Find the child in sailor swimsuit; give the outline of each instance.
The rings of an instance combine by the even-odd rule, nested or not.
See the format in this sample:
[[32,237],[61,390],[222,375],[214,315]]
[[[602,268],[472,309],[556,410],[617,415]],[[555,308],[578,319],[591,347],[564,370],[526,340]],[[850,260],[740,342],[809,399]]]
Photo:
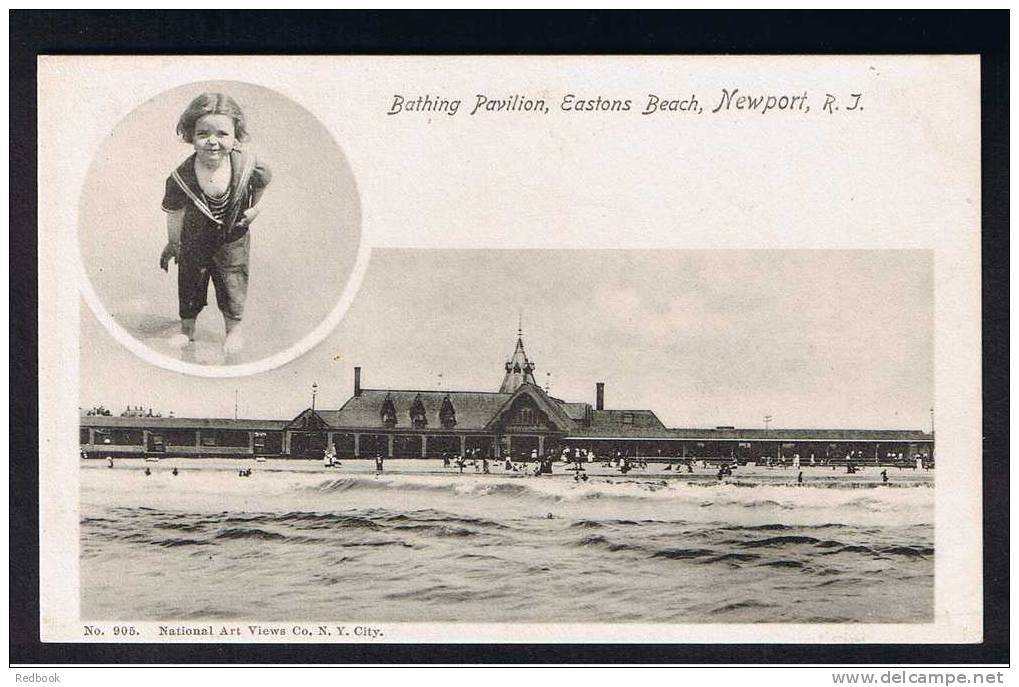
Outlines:
[[178,265],[178,296],[182,331],[169,339],[172,346],[182,347],[194,340],[195,320],[206,304],[209,280],[213,282],[218,306],[223,316],[226,336],[223,347],[227,354],[235,353],[242,348],[241,324],[247,291],[250,244],[248,228],[257,216],[262,195],[271,178],[269,170],[236,144],[248,138],[243,113],[233,98],[219,93],[205,93],[191,102],[177,123],[177,132],[183,141],[193,145],[195,152],[167,178],[162,208],[167,214],[168,242],[160,258],[160,267],[167,272],[170,260],[176,260]]

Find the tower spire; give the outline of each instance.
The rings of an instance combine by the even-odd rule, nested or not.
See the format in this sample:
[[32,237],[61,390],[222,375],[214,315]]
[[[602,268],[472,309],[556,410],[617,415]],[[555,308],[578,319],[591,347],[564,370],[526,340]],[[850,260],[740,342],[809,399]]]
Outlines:
[[500,389],[500,393],[511,393],[524,383],[528,383],[537,386],[533,373],[535,366],[527,357],[522,340],[522,314],[518,314],[518,336],[514,352],[511,357],[505,364],[505,374]]

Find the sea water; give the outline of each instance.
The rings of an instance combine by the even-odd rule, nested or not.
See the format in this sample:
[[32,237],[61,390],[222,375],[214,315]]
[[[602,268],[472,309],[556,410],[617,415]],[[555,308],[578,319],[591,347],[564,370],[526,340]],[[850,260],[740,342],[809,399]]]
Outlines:
[[[753,475],[739,469],[733,480],[719,483],[711,473],[597,474],[580,483],[569,474],[534,477],[493,468],[493,474],[459,473],[432,462],[426,475],[417,461],[386,462],[387,473],[377,476],[364,467],[329,469],[307,463],[180,460],[155,464],[120,460],[112,470],[96,460],[83,462],[80,481],[81,605],[82,619],[150,621],[217,619],[278,621],[537,622],[672,623],[695,622],[931,622],[933,615],[933,478],[891,471],[892,482],[884,486],[874,469],[863,479],[808,468],[803,486],[791,471]],[[239,467],[253,467],[252,477],[238,477]]]

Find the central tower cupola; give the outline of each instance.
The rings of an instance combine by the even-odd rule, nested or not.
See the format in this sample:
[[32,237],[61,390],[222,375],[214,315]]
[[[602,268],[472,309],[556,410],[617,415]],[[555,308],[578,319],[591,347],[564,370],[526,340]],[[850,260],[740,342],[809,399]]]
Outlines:
[[505,374],[499,392],[504,393],[512,393],[524,383],[536,385],[533,373],[535,366],[527,357],[522,340],[522,325],[518,324],[518,336],[515,349],[512,356],[505,364]]

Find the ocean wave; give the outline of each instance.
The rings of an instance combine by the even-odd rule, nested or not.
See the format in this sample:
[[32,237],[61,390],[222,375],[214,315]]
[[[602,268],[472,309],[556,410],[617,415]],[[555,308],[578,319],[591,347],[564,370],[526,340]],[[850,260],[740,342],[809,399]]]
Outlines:
[[574,546],[583,547],[597,547],[610,552],[631,551],[643,551],[644,547],[626,543],[614,542],[603,536],[599,535],[591,535],[573,543]]
[[693,559],[711,557],[716,557],[719,552],[715,550],[695,548],[670,548],[656,551],[651,554],[651,558],[662,558],[672,560]]
[[746,548],[770,547],[790,545],[809,544],[820,544],[821,540],[810,536],[802,535],[784,535],[755,540],[745,541],[734,541],[730,542]]
[[835,505],[852,507],[872,512],[885,512],[930,502],[930,484],[896,485],[895,490],[871,488],[884,485],[851,486],[842,482],[797,484],[691,482],[642,479],[595,479],[585,484],[562,478],[530,478],[468,475],[462,478],[452,475],[426,476],[405,476],[349,477],[325,480],[302,488],[322,493],[372,492],[397,490],[408,493],[434,493],[456,497],[522,500],[526,499],[549,503],[610,500],[624,502],[648,500],[666,500],[695,503],[703,508],[730,506],[751,509],[829,508]]
[[219,532],[215,537],[217,539],[251,539],[265,541],[279,541],[287,539],[285,535],[256,528],[228,528]]
[[880,549],[881,554],[896,555],[915,558],[925,558],[933,555],[934,551],[933,547],[917,546],[894,546]]
[[759,564],[760,567],[792,568],[793,569],[802,569],[806,567],[804,563],[800,561],[785,559],[779,559],[781,560],[770,561],[766,561]]
[[481,535],[483,533],[464,527],[454,527],[446,525],[426,524],[405,524],[403,525],[397,525],[390,528],[396,531],[402,531],[442,537],[473,537]]
[[201,524],[175,521],[173,522],[155,522],[152,526],[157,529],[167,529],[188,532],[199,532],[205,529]]
[[722,554],[709,559],[708,562],[715,563],[728,563],[736,565],[741,563],[752,562],[760,559],[762,557],[758,554],[746,553],[731,553]]
[[153,544],[166,548],[172,548],[186,546],[206,546],[210,542],[193,539],[179,538],[170,538],[166,539],[152,541]]
[[711,611],[712,614],[720,614],[729,613],[735,611],[755,609],[767,609],[777,607],[777,604],[760,601],[751,599],[747,599],[722,605],[714,608]]

